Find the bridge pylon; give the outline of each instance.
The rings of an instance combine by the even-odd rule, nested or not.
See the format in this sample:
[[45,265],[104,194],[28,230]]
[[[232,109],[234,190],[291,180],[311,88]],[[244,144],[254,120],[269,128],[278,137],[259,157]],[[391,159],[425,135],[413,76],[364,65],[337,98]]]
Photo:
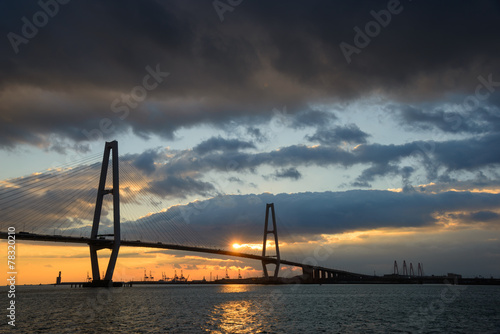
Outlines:
[[[120,208],[119,185],[118,144],[117,140],[110,142],[106,142],[104,151],[99,184],[98,189],[90,241],[89,243],[91,259],[92,273],[92,286],[112,286],[112,278],[118,255],[121,240],[120,229]],[[99,234],[99,229],[103,200],[104,196],[110,194],[113,196],[113,234]],[[103,278],[100,277],[98,258],[97,251],[106,248],[111,249],[111,253],[106,272]],[[112,155],[112,189],[105,189],[109,163],[111,153]],[[113,240],[105,238],[113,236]]]
[[[262,257],[266,257],[267,243],[267,234],[273,234],[274,236],[276,259],[276,261],[268,261],[264,259],[262,261],[264,275],[267,279],[269,276],[267,268],[267,264],[273,263],[277,264],[276,265],[274,273],[274,278],[278,277],[280,265],[280,256],[278,238],[276,220],[275,216],[274,203],[267,203],[266,206],[265,227],[264,229],[263,246]],[[273,225],[272,230],[269,230],[269,211],[271,211]]]

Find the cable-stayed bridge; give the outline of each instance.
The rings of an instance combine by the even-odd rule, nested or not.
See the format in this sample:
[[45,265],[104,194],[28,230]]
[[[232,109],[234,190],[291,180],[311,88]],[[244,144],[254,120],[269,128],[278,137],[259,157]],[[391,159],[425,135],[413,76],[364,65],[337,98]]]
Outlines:
[[[274,207],[272,203],[266,205],[262,254],[252,254],[226,250],[208,244],[193,227],[186,223],[185,214],[182,210],[165,210],[160,207],[160,203],[147,193],[148,181],[138,177],[137,169],[129,164],[119,164],[118,143],[114,141],[106,143],[102,163],[92,161],[97,157],[92,157],[41,173],[35,173],[27,177],[0,181],[0,238],[8,239],[8,227],[16,226],[16,240],[75,243],[89,244],[92,272],[92,286],[111,286],[120,247],[141,247],[167,249],[237,257],[255,260],[262,262],[264,276],[270,280],[278,278],[281,264],[303,268],[302,282],[319,282],[341,277],[362,277],[366,276],[345,271],[281,259]],[[105,276],[101,278],[98,260],[98,250],[110,249],[111,253]],[[155,208],[153,213],[148,212],[137,218],[137,212],[144,211],[144,202]],[[271,255],[267,248],[269,234],[272,239]],[[269,264],[274,265],[274,273],[270,275],[267,268]],[[218,244],[227,245],[227,239]],[[124,216],[121,209],[127,212]]]

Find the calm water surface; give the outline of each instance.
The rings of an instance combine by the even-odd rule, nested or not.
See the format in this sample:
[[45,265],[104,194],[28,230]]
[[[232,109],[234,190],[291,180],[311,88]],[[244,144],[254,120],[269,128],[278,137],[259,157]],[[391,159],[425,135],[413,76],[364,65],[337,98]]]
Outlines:
[[[275,286],[241,285],[193,285],[157,286],[151,285],[128,288],[98,289],[71,288],[64,286],[18,286],[16,297],[16,333],[500,333],[500,286],[396,285],[297,285]],[[4,311],[0,332],[11,332],[11,326],[6,325],[6,311]],[[6,288],[2,287],[1,293],[6,295]]]

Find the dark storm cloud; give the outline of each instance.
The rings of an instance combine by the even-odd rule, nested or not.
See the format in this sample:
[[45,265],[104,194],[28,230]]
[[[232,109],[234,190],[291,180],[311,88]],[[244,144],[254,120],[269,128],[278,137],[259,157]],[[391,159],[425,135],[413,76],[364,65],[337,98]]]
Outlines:
[[411,106],[407,106],[401,110],[401,116],[403,124],[406,124],[414,128],[425,130],[433,130],[436,128],[446,132],[466,132],[479,133],[484,131],[484,127],[480,126],[475,120],[470,118],[466,119],[466,124],[463,120],[463,117],[459,114],[446,112],[442,109],[438,110],[425,111]]
[[210,195],[212,190],[216,190],[212,184],[194,179],[192,177],[186,176],[166,175],[163,179],[150,182],[146,190],[152,193],[163,197],[184,198],[189,195],[198,194],[205,196]]
[[[307,127],[323,127],[336,120],[337,118],[333,113],[320,110],[308,110],[306,111],[299,112],[291,116],[288,120],[288,124],[291,128],[300,129]],[[286,116],[286,110],[280,114],[279,111],[274,110],[276,115],[281,116]]]
[[479,211],[477,212],[471,212],[471,213],[455,215],[456,217],[466,221],[473,222],[498,222],[500,217],[498,213],[490,211]]
[[487,221],[498,220],[500,217],[500,216],[498,213],[490,211],[481,211],[477,212],[474,212],[470,214],[470,216],[474,221],[489,222]]
[[450,170],[474,170],[489,165],[494,166],[500,164],[500,157],[498,154],[498,146],[500,142],[500,134],[493,134],[480,137],[463,140],[452,140],[436,144],[433,156],[436,159],[435,164],[444,166]]
[[[442,192],[434,194],[419,189],[415,191],[398,193],[386,191],[358,191],[269,195],[217,196],[208,200],[176,206],[163,213],[165,220],[158,220],[156,214],[146,216],[124,229],[127,238],[138,239],[137,233],[142,227],[141,237],[157,241],[158,234],[154,232],[157,227],[167,224],[176,231],[163,233],[175,240],[191,240],[183,231],[186,223],[200,235],[209,237],[218,235],[227,238],[235,237],[257,239],[261,237],[258,227],[262,222],[264,203],[274,202],[277,206],[278,215],[292,235],[332,233],[382,227],[431,226],[437,222],[436,214],[442,215],[450,212],[447,217],[470,224],[476,222],[494,224],[498,222],[497,206],[499,194],[460,192]],[[95,202],[95,189],[87,190],[89,182],[97,184],[99,163],[65,171],[58,175],[55,171],[51,173],[4,181],[0,188],[4,226],[15,223],[22,216],[29,226],[33,221],[33,227],[27,226],[30,232],[35,227],[46,232],[62,226],[76,228],[67,232],[76,235],[87,233]],[[123,204],[130,203],[136,195],[129,195],[125,188],[131,185],[140,186],[151,194],[172,198],[184,198],[190,195],[211,195],[217,191],[213,184],[202,180],[199,174],[213,169],[194,171],[192,167],[184,170],[185,174],[164,174],[168,169],[168,164],[157,164],[161,167],[154,170],[146,182],[139,176],[129,173],[124,175]],[[389,166],[388,170],[374,168],[362,174],[360,179],[368,180],[380,174],[399,174],[404,178],[412,174],[411,167],[397,168]],[[296,168],[279,168],[275,174],[291,178],[300,174]],[[461,185],[465,189],[472,189],[488,182],[479,173],[477,180],[469,185]],[[145,160],[145,155],[130,156],[123,161],[133,165]],[[104,207],[102,223],[105,227],[111,225],[106,216],[109,210]],[[29,208],[14,199],[20,196],[31,203]],[[45,189],[53,184],[53,180],[62,180],[58,188]],[[442,185],[433,185],[428,191],[443,191]],[[155,157],[161,160],[161,152]],[[148,168],[143,169],[144,174],[148,172]],[[30,193],[27,184],[33,189]],[[271,160],[265,164],[273,165]],[[229,181],[239,182],[235,179]]]
[[155,165],[155,161],[158,157],[158,150],[147,150],[141,154],[133,160],[133,166],[134,166],[140,170],[147,174],[150,174],[154,172],[156,168]]
[[345,142],[352,144],[357,144],[366,143],[366,140],[369,135],[359,129],[359,127],[354,124],[350,124],[343,126],[338,126],[334,128],[319,128],[316,133],[310,136],[306,136],[307,139],[312,142],[318,142],[324,145],[336,145]]
[[483,134],[489,132],[499,132],[500,128],[500,104],[495,104],[492,99],[491,104],[485,105],[488,107],[481,106],[469,110],[445,111],[446,106],[438,106],[434,105],[426,106],[413,106],[409,105],[388,107],[389,110],[394,110],[398,117],[401,124],[407,128],[428,131],[438,130],[449,133],[476,134]]
[[255,148],[255,145],[252,143],[235,139],[225,139],[219,136],[220,137],[213,137],[200,143],[193,148],[194,151],[199,154],[203,154],[214,151],[237,151],[242,149]]
[[246,130],[247,134],[248,134],[258,142],[262,142],[266,140],[267,140],[267,138],[262,132],[259,128],[255,127],[248,127]]
[[[217,124],[251,115],[268,115],[275,108],[285,106],[291,115],[308,109],[311,104],[358,98],[377,93],[394,99],[415,101],[446,97],[451,93],[474,94],[478,76],[499,73],[497,33],[500,9],[497,1],[465,2],[401,1],[401,12],[357,53],[348,64],[339,46],[342,42],[355,44],[354,26],[364,30],[367,23],[374,20],[372,13],[387,9],[388,1],[361,1],[354,3],[328,1],[245,2],[226,14],[222,23],[211,2],[129,0],[125,1],[73,1],[60,6],[57,14],[19,45],[17,55],[8,37],[3,39],[0,86],[2,125],[0,129],[0,145],[5,148],[24,143],[50,147],[52,134],[75,141],[100,140],[98,136],[86,136],[81,130],[99,129],[102,118],[113,119],[113,133],[132,130],[137,136],[148,137],[153,134],[172,139],[175,129],[205,122]],[[22,37],[24,20],[33,22],[33,15],[42,10],[37,1],[3,2],[0,6],[0,34],[6,36],[12,32]],[[133,95],[132,89],[143,84],[147,66],[154,67],[171,74],[133,108],[125,118],[111,110],[112,102],[123,95]]]
[[[464,212],[471,211],[470,216],[488,216],[480,219],[497,225],[497,219],[488,214],[481,213],[497,207],[499,195],[495,194],[460,192],[447,192],[438,194],[400,193],[386,191],[358,190],[357,191],[313,193],[242,195],[220,196],[208,200],[171,208],[166,213],[183,220],[192,228],[207,238],[232,240],[239,238],[246,242],[259,242],[262,238],[261,230],[265,214],[265,203],[274,203],[281,231],[281,237],[283,241],[305,236],[392,227],[396,228],[432,226],[439,223],[434,214],[458,211]],[[147,219],[155,220],[155,214]]]
[[[475,138],[437,142],[416,141],[399,145],[361,144],[351,150],[329,145],[310,146],[302,145],[290,145],[273,151],[252,153],[236,151],[238,147],[246,146],[245,142],[229,141],[222,138],[215,138],[214,144],[208,145],[211,149],[202,150],[203,154],[199,154],[197,150],[172,151],[168,150],[155,152],[147,151],[140,155],[128,155],[127,160],[144,171],[150,181],[147,190],[159,196],[184,198],[189,195],[212,195],[224,189],[218,189],[213,179],[205,180],[206,175],[215,173],[226,180],[236,175],[225,176],[226,173],[236,173],[241,175],[255,172],[258,167],[267,166],[275,168],[275,172],[264,177],[300,179],[303,175],[296,167],[319,166],[324,167],[333,166],[350,167],[358,164],[364,168],[351,184],[356,187],[371,187],[372,182],[383,178],[400,179],[402,186],[411,189],[412,176],[420,167],[426,172],[427,182],[436,182],[452,184],[459,182],[448,174],[455,171],[468,171],[482,174],[483,169],[496,168],[500,162],[497,152],[500,135],[491,134]],[[483,175],[464,189],[482,188],[493,182]],[[224,150],[212,150],[215,146]]]
[[233,182],[239,184],[244,184],[244,182],[240,179],[236,177],[232,177],[228,178],[228,180],[229,182]]
[[199,155],[194,152],[186,151],[179,152],[176,156],[170,159],[158,172],[175,173],[199,172],[216,171],[224,172],[231,171],[248,171],[260,166],[267,165],[275,167],[307,165],[315,165],[326,166],[334,164],[349,165],[359,162],[359,158],[350,153],[335,147],[310,147],[303,145],[291,145],[274,151],[255,153],[233,152],[215,153],[203,155]]
[[486,177],[482,171],[478,171],[476,175],[467,180],[455,180],[452,182],[437,182],[425,185],[421,185],[415,189],[421,192],[434,193],[446,191],[453,189],[458,191],[469,190],[476,190],[480,189],[484,191],[488,191],[489,190],[495,192],[500,186],[500,181],[495,178],[493,179]]
[[400,145],[388,145],[372,144],[362,145],[356,150],[353,155],[358,163],[369,163],[373,165],[362,172],[364,173],[357,179],[367,187],[367,181],[372,181],[375,176],[381,176],[393,174],[400,174],[406,181],[414,170],[414,166],[403,166],[397,165],[405,158],[413,159],[413,164],[424,167],[427,173],[427,182],[440,181],[454,181],[447,174],[452,171],[481,171],[482,168],[495,167],[500,163],[500,158],[496,152],[500,138],[500,134],[494,133],[481,136],[459,140],[435,141],[417,141]]
[[303,176],[302,175],[296,168],[290,167],[292,168],[285,169],[281,169],[273,174],[273,177],[277,179],[290,179],[297,180],[301,178]]
[[372,187],[369,183],[370,181],[374,181],[376,177],[380,177],[390,175],[401,175],[401,169],[397,166],[390,164],[385,164],[375,163],[370,167],[364,170],[363,171],[360,176],[358,176],[356,180],[352,185],[356,187]]

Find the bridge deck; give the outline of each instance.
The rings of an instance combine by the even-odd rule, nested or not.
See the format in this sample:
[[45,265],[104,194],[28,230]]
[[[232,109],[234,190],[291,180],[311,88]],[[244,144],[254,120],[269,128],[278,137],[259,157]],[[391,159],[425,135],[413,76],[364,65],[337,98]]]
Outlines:
[[[235,257],[247,258],[273,264],[277,264],[277,259],[272,257],[267,257],[251,254],[225,250],[199,247],[178,245],[172,244],[167,244],[159,242],[155,243],[149,242],[121,240],[120,246],[154,248],[175,250],[205,253]],[[45,235],[21,232],[14,235],[17,240],[56,242],[72,243],[93,244],[100,245],[103,249],[111,246],[114,241],[103,239],[93,240],[86,237],[76,237],[56,235]],[[366,277],[368,276],[341,270],[305,264],[281,259],[279,264],[305,268],[317,269],[343,275]],[[4,232],[0,232],[0,239],[8,239],[8,233]]]

